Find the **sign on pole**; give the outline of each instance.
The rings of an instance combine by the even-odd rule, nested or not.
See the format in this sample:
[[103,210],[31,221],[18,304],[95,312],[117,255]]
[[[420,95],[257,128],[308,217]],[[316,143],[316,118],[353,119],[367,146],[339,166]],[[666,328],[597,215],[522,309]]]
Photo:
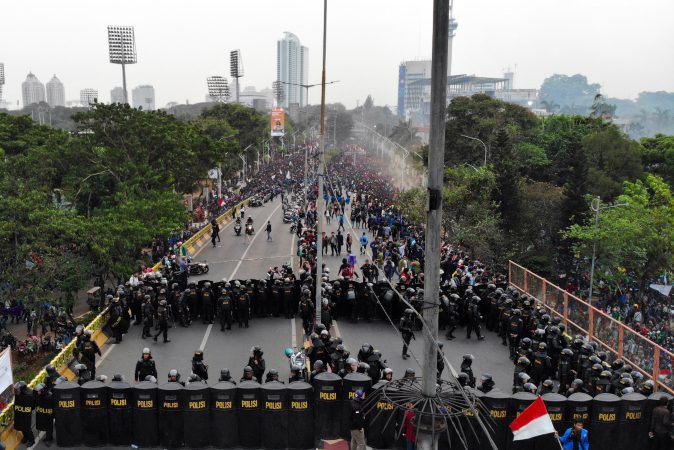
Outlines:
[[272,108],[271,117],[271,136],[276,137],[285,136],[285,112],[283,108]]

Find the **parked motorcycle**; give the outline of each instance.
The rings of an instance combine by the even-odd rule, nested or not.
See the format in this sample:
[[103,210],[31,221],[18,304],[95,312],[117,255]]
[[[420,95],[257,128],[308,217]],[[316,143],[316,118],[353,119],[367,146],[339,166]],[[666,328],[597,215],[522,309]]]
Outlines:
[[192,261],[189,265],[189,275],[201,275],[205,274],[209,272],[209,267],[207,263],[203,262],[200,262],[192,263]]

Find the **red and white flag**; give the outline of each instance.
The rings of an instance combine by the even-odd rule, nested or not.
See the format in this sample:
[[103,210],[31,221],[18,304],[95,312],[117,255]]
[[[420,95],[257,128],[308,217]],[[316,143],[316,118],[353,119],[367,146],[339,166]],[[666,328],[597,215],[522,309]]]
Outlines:
[[554,433],[555,429],[549,416],[543,399],[539,396],[536,400],[523,411],[509,426],[514,436],[513,441],[529,439],[546,434]]

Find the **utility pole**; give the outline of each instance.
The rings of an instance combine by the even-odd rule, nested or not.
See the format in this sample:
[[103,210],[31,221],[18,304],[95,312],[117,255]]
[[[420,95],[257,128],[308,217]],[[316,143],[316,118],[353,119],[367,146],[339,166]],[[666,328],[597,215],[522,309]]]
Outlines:
[[321,316],[322,266],[323,262],[322,253],[322,235],[325,206],[322,195],[324,182],[325,162],[324,156],[325,144],[325,102],[326,80],[326,58],[327,0],[324,0],[323,35],[322,77],[321,82],[320,134],[319,153],[319,158],[317,174],[318,182],[318,194],[316,200],[317,215],[316,252],[316,275],[315,309],[316,313],[315,324],[316,326],[321,323]]
[[[449,0],[434,0],[431,79],[430,133],[428,167],[429,178],[428,187],[428,203],[425,254],[423,318],[428,328],[424,327],[424,337],[422,383],[422,392],[425,397],[435,397],[436,393],[438,318],[439,306],[440,256],[440,242],[442,215],[442,191],[445,141],[448,50]],[[429,450],[437,448],[438,431],[432,432],[436,423],[421,423],[419,427],[418,442],[418,450]]]

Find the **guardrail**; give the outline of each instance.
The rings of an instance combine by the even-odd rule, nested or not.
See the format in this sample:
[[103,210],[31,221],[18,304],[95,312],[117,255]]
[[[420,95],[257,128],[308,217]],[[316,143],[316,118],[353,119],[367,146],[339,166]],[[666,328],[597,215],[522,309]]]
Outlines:
[[509,284],[534,298],[553,314],[560,317],[565,325],[568,333],[572,335],[581,334],[596,342],[604,349],[631,364],[634,369],[653,379],[659,388],[674,394],[674,389],[663,382],[660,377],[661,369],[667,369],[671,371],[674,354],[626,325],[585,301],[512,261],[509,261]]
[[[212,225],[209,223],[204,227],[184,242],[183,245],[189,254],[193,254],[198,246],[204,245],[202,241],[212,229]],[[226,223],[231,216],[232,211],[236,209],[240,209],[241,206],[248,204],[250,198],[248,198],[235,205],[219,216],[217,217],[216,221],[220,224]],[[160,262],[154,265],[152,269],[155,272],[159,271],[163,265],[160,260]]]
[[[69,371],[68,366],[73,357],[73,352],[75,348],[76,340],[74,339],[49,362],[63,375]],[[14,403],[10,402],[4,410],[0,414],[0,432],[3,442],[10,442],[13,440],[6,435],[13,433],[13,429],[12,425],[14,412],[13,407]],[[92,330],[94,333],[91,339],[96,339],[101,332],[107,320],[107,308],[94,318],[85,328],[85,330]],[[47,375],[43,368],[27,385],[32,389],[40,383],[44,381]]]

